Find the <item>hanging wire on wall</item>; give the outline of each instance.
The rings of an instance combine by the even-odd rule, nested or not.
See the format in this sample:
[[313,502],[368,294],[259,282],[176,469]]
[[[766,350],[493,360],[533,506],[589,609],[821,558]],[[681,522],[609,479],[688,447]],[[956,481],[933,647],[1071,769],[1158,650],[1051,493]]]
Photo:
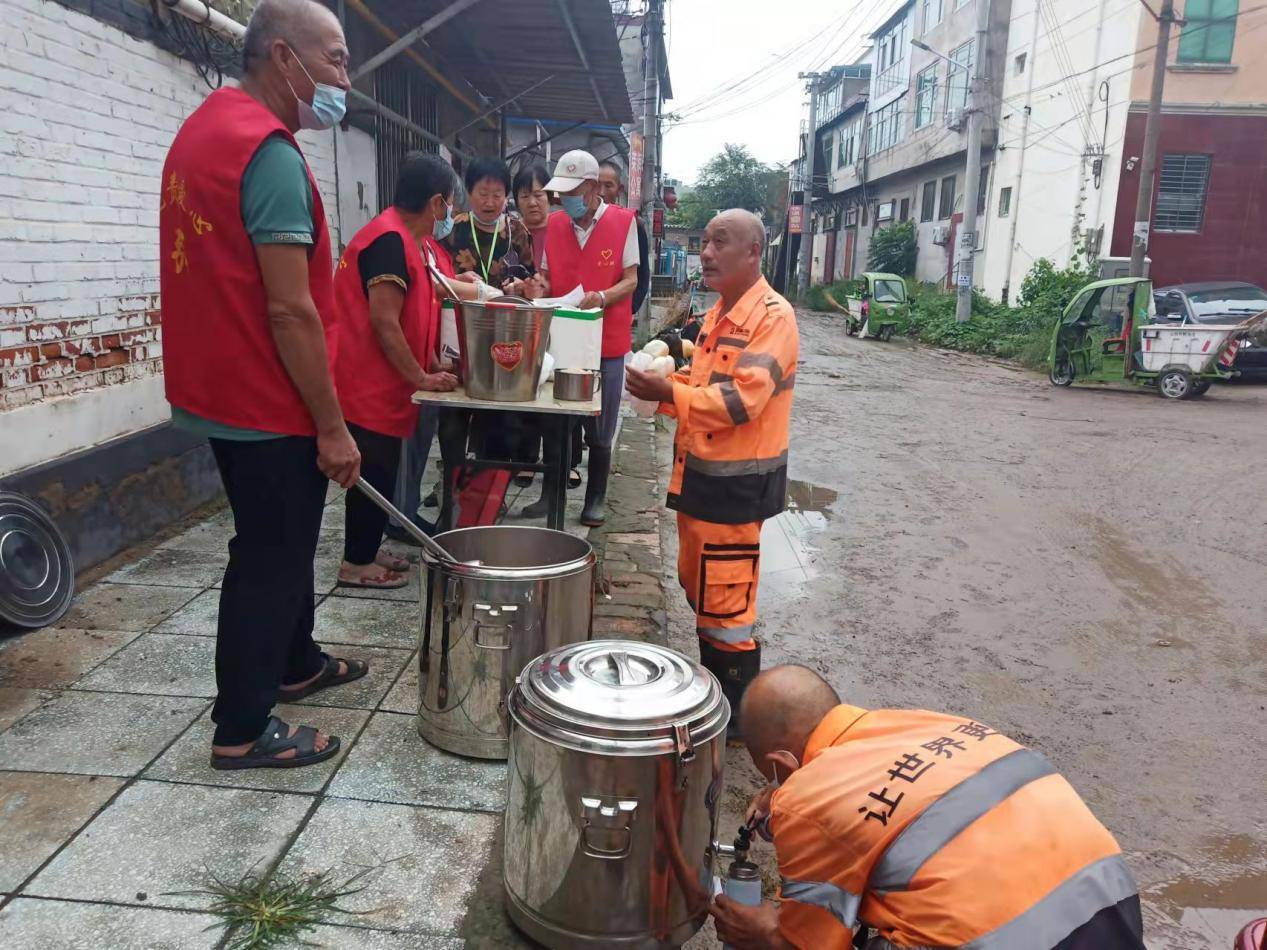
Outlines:
[[238,65],[241,59],[241,49],[237,44],[207,29],[203,25],[180,14],[166,9],[163,0],[151,0],[151,15],[156,31],[168,40],[171,47],[177,54],[191,62],[207,86],[214,90],[222,85],[225,71]]

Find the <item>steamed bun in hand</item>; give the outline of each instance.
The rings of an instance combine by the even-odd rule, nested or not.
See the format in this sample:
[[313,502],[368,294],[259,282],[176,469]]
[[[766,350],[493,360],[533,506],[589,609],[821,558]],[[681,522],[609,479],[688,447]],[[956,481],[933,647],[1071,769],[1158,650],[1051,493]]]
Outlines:
[[668,345],[665,341],[658,339],[653,339],[644,346],[643,351],[657,358],[670,355],[670,349]]

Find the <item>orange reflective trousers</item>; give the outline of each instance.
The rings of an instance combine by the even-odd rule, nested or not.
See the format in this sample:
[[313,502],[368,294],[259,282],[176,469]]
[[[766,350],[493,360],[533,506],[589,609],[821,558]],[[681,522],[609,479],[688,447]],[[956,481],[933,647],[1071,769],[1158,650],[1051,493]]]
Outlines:
[[759,571],[761,520],[736,525],[706,522],[678,511],[677,519],[679,542],[678,573],[688,602],[696,614],[697,634],[721,650],[737,652],[757,649],[753,631],[757,616],[757,594]]

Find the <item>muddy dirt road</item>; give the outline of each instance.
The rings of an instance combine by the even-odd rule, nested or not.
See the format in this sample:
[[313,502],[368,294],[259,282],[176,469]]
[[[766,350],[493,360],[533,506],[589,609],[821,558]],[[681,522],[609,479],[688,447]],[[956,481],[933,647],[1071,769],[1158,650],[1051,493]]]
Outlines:
[[[831,316],[804,312],[791,449],[792,507],[764,533],[761,605],[768,664],[791,660],[822,670],[850,702],[865,706],[914,706],[973,715],[1042,751],[1063,771],[1122,842],[1145,896],[1150,947],[1171,950],[1229,947],[1237,925],[1267,907],[1267,495],[1267,387],[1217,387],[1203,400],[1175,404],[1147,391],[1058,390],[1036,375],[980,359],[907,345],[848,339]],[[737,813],[754,774],[737,764],[730,771],[728,808]],[[690,615],[673,595],[675,636],[690,628]]]

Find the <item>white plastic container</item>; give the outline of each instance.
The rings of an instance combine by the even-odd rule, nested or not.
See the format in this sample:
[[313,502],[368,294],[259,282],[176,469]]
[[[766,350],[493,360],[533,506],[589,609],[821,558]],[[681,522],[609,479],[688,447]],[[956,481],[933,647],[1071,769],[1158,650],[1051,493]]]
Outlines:
[[1172,326],[1154,325],[1142,328],[1140,352],[1142,369],[1149,372],[1159,372],[1168,367],[1177,366],[1186,367],[1194,373],[1203,373],[1223,351],[1236,326],[1195,325]]
[[548,351],[553,358],[555,366],[579,369],[598,370],[600,366],[602,342],[603,314],[601,310],[580,310],[569,308],[556,308],[553,315]]

